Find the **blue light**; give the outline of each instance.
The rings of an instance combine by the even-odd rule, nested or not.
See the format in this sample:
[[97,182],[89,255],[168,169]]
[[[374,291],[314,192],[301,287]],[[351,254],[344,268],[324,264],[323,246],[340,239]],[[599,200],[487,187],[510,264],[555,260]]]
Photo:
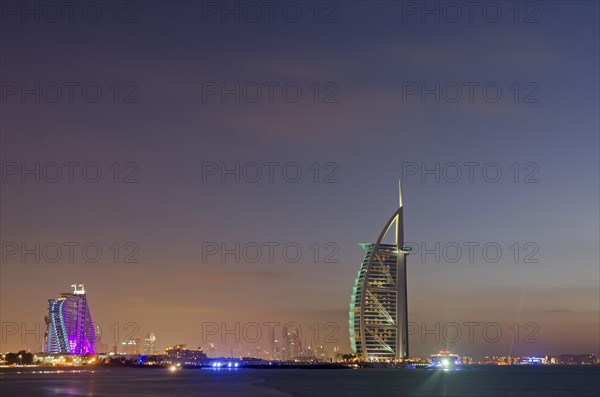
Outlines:
[[528,362],[534,364],[541,364],[543,360],[541,357],[532,357],[528,359]]
[[236,362],[234,365],[236,368],[240,365]]

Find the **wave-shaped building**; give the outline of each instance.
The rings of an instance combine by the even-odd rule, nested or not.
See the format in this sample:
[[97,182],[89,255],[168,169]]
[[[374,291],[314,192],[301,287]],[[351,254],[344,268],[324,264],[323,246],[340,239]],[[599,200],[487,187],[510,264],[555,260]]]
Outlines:
[[[349,317],[349,329],[352,348],[357,355],[365,360],[399,360],[408,358],[408,318],[406,268],[406,256],[411,249],[404,246],[402,188],[400,184],[400,192],[399,207],[385,225],[375,243],[364,243],[360,244],[366,251],[365,257],[357,276],[351,297]],[[392,244],[383,244],[384,240],[392,230],[395,236]]]
[[56,354],[95,354],[96,332],[91,316],[83,284],[74,284],[74,293],[61,293],[60,297],[56,299],[50,299],[48,302],[48,315],[44,318],[47,325],[45,349],[45,353]]

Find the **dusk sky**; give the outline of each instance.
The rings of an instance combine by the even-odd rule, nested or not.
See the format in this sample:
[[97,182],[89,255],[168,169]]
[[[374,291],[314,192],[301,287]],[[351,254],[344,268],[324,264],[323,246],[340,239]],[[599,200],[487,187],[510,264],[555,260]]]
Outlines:
[[[439,246],[439,259],[417,251],[407,258],[409,321],[417,325],[410,341],[411,355],[427,356],[443,348],[473,356],[504,354],[600,353],[599,186],[599,3],[595,1],[554,1],[520,2],[496,1],[502,13],[496,22],[488,2],[478,2],[471,21],[466,7],[457,23],[443,2],[426,2],[442,16],[421,13],[422,2],[382,1],[286,2],[274,9],[272,22],[264,1],[254,9],[242,8],[246,2],[227,2],[233,13],[219,14],[222,2],[142,1],[120,5],[117,24],[111,2],[97,2],[103,15],[95,23],[77,7],[70,22],[66,10],[58,23],[40,8],[40,20],[13,12],[16,2],[2,1],[0,35],[1,127],[1,351],[41,350],[47,300],[72,290],[70,284],[85,284],[93,319],[103,329],[102,340],[109,347],[131,334],[127,322],[138,324],[131,338],[155,332],[160,349],[179,343],[207,349],[209,339],[222,351],[244,356],[252,349],[269,347],[267,326],[259,342],[206,335],[207,324],[225,325],[300,322],[305,343],[349,353],[348,313],[353,284],[365,252],[357,243],[374,242],[398,204],[398,182],[402,180],[406,241],[419,248]],[[472,342],[465,332],[456,344],[425,334],[421,328],[478,322]],[[481,335],[483,326],[492,323],[499,324],[503,336],[493,343]],[[97,262],[85,258],[81,248],[91,242],[103,250]],[[21,252],[23,245],[32,249],[39,242],[40,261]],[[234,251],[238,242],[240,257],[220,254],[222,244]],[[61,260],[51,264],[56,244],[63,247]],[[23,168],[34,169],[39,162],[39,182]],[[66,163],[77,162],[71,183]],[[76,243],[72,261],[64,242]],[[274,255],[271,261],[265,243],[273,243]],[[470,182],[468,164],[477,163]],[[24,335],[38,324],[38,335]],[[54,182],[57,163],[63,175]],[[263,256],[253,264],[257,246]],[[256,8],[263,16],[252,24]],[[462,255],[456,261],[456,246],[462,247]],[[474,246],[471,260],[466,243]],[[103,96],[93,100],[99,86]],[[93,184],[98,165],[102,173]],[[295,9],[303,13],[293,22]]]

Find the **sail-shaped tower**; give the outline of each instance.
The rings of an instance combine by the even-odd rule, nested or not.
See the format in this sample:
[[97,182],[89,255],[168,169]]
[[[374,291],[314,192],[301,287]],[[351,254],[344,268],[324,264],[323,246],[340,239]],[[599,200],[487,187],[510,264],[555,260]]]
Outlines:
[[[356,354],[366,360],[399,360],[408,358],[408,317],[406,267],[406,256],[411,249],[404,246],[402,188],[400,183],[399,190],[399,206],[385,225],[375,243],[360,243],[366,252],[365,257],[357,276],[351,297],[349,319],[351,346]],[[394,234],[392,242],[384,244],[383,242],[390,233]]]

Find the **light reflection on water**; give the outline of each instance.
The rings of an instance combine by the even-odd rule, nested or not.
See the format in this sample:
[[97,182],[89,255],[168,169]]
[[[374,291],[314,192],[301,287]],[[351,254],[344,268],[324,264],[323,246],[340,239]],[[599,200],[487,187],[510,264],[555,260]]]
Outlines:
[[32,371],[21,371],[11,372],[11,374],[21,375],[38,374],[50,374],[71,373],[93,373],[96,371],[92,370],[34,370]]
[[573,367],[546,366],[542,367],[481,367],[456,371],[443,371],[387,369],[236,369],[232,370],[186,369],[171,371],[167,368],[140,369],[132,368],[107,368],[68,370],[40,369],[4,371],[0,372],[0,396],[64,396],[109,397],[138,395],[153,397],[180,396],[258,396],[262,397],[297,396],[301,397],[404,396],[550,396],[600,396],[600,366]]

